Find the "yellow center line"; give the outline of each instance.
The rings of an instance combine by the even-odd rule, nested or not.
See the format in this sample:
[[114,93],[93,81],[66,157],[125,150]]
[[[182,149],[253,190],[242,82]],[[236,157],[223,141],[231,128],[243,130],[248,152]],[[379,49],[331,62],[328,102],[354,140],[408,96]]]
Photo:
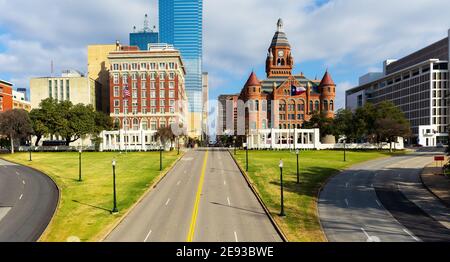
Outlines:
[[197,191],[196,196],[194,207],[191,220],[190,229],[187,238],[186,242],[193,242],[195,231],[196,223],[198,212],[203,185],[206,170],[208,155],[208,151],[206,151],[204,159],[203,167],[202,168],[200,180]]

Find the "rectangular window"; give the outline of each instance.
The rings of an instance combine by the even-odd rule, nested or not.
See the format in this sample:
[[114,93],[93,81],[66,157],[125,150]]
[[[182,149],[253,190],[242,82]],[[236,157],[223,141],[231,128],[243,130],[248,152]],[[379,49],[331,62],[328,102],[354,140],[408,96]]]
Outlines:
[[141,102],[142,106],[141,104],[142,107],[147,107],[147,100],[146,99],[142,99],[142,104]]
[[120,107],[120,100],[116,99],[115,101],[114,99],[114,107]]
[[127,63],[123,63],[122,65],[122,69],[126,71],[127,70],[129,70],[129,65]]
[[70,81],[68,80],[66,80],[66,98],[69,102],[70,98]]
[[171,62],[169,64],[169,69],[175,69],[175,63]]
[[143,81],[141,83],[141,89],[145,89],[143,90],[147,89],[146,83],[147,82]]
[[165,98],[165,92],[166,91],[162,90],[160,92],[160,98]]
[[160,114],[165,114],[165,109],[164,108],[160,108]]
[[48,86],[49,90],[48,88],[49,96],[51,99],[53,96],[52,84],[52,80],[49,80],[49,88]]
[[137,75],[138,74],[134,73],[132,75],[132,80],[136,81],[137,79]]
[[119,97],[120,95],[120,88],[117,86],[115,86],[114,89],[114,97]]
[[166,105],[165,100],[161,99],[160,102],[160,107],[165,107]]
[[155,107],[156,105],[156,100],[151,100],[150,102],[152,107]]
[[123,79],[123,84],[128,84],[128,76],[129,75],[125,74],[121,77],[123,78],[122,81]]
[[148,113],[147,108],[142,108],[142,114],[147,114]]
[[175,91],[173,90],[169,90],[169,98],[175,98]]
[[150,63],[150,68],[151,70],[155,70],[156,68],[156,63]]
[[173,114],[175,113],[175,108],[171,107],[170,109],[170,113]]
[[119,69],[119,64],[113,64],[113,69],[114,71],[118,71]]
[[150,98],[156,98],[156,91],[152,90],[151,92],[150,90]]
[[119,108],[115,108],[114,110],[114,114],[117,115],[121,114],[120,113],[120,109]]
[[138,91],[137,90],[133,90],[132,92],[132,96],[133,98],[137,98],[138,96]]
[[136,63],[132,63],[132,70],[137,70],[138,68],[138,64]]
[[55,88],[54,93],[54,97],[57,101],[58,99],[58,81],[56,80],[54,80],[54,90]]
[[150,74],[150,80],[155,80],[156,78],[156,74],[157,73],[153,72],[151,73]]
[[165,85],[163,81],[161,81],[159,85],[160,89],[164,89],[165,87]]
[[138,100],[136,99],[135,98],[132,102],[132,107],[138,107]]
[[175,105],[175,100],[170,100],[169,102],[169,106],[172,107],[176,106]]
[[153,82],[153,80],[150,84],[150,89],[156,89],[156,82]]
[[164,63],[159,63],[159,70],[165,70],[166,68],[166,64]]
[[114,74],[113,77],[113,83],[115,84],[119,84],[119,75],[118,74]]
[[159,78],[160,80],[164,80],[165,78],[165,73],[163,72],[159,74]]
[[147,98],[147,92],[143,90],[142,92],[141,90],[141,97],[143,98]]
[[169,80],[174,80],[175,78],[175,73],[171,72],[170,74],[169,72]]
[[151,108],[151,114],[156,114],[156,108]]
[[60,100],[63,101],[64,99],[64,81],[62,80],[60,80],[60,88],[59,86],[60,94]]
[[169,82],[169,89],[174,89],[175,87],[175,83],[173,82]]

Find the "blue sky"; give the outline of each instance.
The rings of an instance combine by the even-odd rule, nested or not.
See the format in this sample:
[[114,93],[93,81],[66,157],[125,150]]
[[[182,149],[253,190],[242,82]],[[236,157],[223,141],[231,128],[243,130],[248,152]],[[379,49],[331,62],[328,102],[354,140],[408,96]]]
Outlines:
[[[283,18],[287,35],[292,47],[295,61],[295,73],[304,72],[308,78],[321,78],[327,67],[338,86],[337,106],[344,106],[344,91],[356,85],[360,76],[370,71],[381,70],[382,61],[389,58],[398,58],[447,36],[447,31],[450,26],[450,0],[411,0],[285,0],[281,1],[265,0],[204,0],[204,70],[210,74],[210,99],[216,99],[219,94],[239,92],[253,68],[260,79],[265,78],[264,67],[267,50],[276,29],[277,18]],[[30,78],[50,74],[50,63],[53,59],[56,73],[69,68],[86,72],[86,50],[87,44],[114,43],[116,39],[128,44],[128,35],[134,25],[140,28],[145,13],[149,14],[152,25],[157,23],[156,0],[127,0],[127,5],[117,5],[114,0],[76,1],[41,0],[39,5],[30,5],[28,0],[0,0],[0,10],[5,10],[0,17],[0,78],[14,83],[16,87],[28,87]]]

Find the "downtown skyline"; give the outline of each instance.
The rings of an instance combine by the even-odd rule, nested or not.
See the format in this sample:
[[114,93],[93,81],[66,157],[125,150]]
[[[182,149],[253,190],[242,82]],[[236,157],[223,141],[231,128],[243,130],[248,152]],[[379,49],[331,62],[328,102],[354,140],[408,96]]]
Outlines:
[[[268,1],[248,1],[244,4],[238,1],[204,1],[204,70],[210,73],[210,100],[215,100],[220,93],[238,93],[253,67],[259,77],[264,76],[264,60],[260,55],[267,47],[267,40],[273,32],[273,21],[282,16],[287,27],[286,32],[292,44],[298,48],[293,52],[296,59],[294,72],[301,73],[314,80],[316,72],[321,72],[328,68],[332,73],[337,85],[336,108],[343,108],[345,101],[345,90],[357,85],[359,76],[371,71],[380,71],[383,59],[398,58],[444,37],[450,21],[445,15],[447,2],[441,1],[439,5],[425,1],[414,1],[415,5],[405,6],[399,0],[380,5],[378,1],[365,1],[364,4],[352,1],[290,1],[283,5]],[[54,75],[65,69],[76,69],[84,71],[86,66],[86,45],[96,43],[109,43],[118,39],[124,44],[128,43],[127,37],[134,25],[141,25],[143,14],[149,13],[150,24],[158,27],[157,4],[155,0],[133,0],[127,6],[127,12],[123,12],[119,6],[111,6],[105,10],[102,6],[109,2],[105,0],[87,4],[79,3],[75,6],[69,3],[60,4],[52,8],[45,17],[32,13],[33,9],[26,6],[26,1],[17,1],[8,4],[9,9],[20,10],[23,16],[17,16],[12,12],[0,18],[0,78],[14,83],[16,87],[29,87],[29,79],[34,76],[50,75],[52,59],[54,64]],[[426,9],[436,15],[425,21],[413,19]],[[53,2],[49,0],[41,6],[49,6]],[[49,28],[39,33],[38,28]],[[7,4],[0,1],[0,8]],[[66,23],[54,23],[63,19]],[[94,20],[104,22],[89,23]]]

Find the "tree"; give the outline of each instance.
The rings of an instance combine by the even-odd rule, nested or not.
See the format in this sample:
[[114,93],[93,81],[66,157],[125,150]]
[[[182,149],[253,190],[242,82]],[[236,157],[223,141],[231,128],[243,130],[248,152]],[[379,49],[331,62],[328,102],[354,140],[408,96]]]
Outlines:
[[346,137],[346,141],[355,142],[363,138],[366,128],[364,120],[358,113],[354,113],[350,110],[346,109],[341,109],[337,111],[337,112],[335,117],[333,121],[333,129],[332,127],[333,135],[337,138],[342,135]]
[[387,118],[378,119],[376,122],[378,139],[381,141],[390,143],[390,151],[392,151],[392,143],[397,142],[397,137],[405,137],[410,136],[411,132],[409,122],[401,120],[397,120],[392,118],[386,117]]
[[3,135],[8,137],[10,141],[11,153],[14,154],[14,140],[19,139],[28,138],[32,133],[32,126],[30,118],[28,114],[25,110],[19,109],[13,109],[0,114],[0,133]]
[[34,109],[29,113],[30,119],[32,124],[33,134],[36,138],[35,146],[38,146],[39,143],[42,138],[50,134],[50,130],[48,126],[48,121],[47,116],[44,111],[43,109]]
[[316,128],[320,129],[320,136],[323,137],[334,134],[333,133],[333,124],[332,126],[333,120],[329,118],[328,118],[324,112],[316,112],[318,111],[314,112],[311,118],[308,122],[303,123],[303,128],[311,129]]
[[165,146],[169,140],[172,144],[176,136],[173,133],[171,128],[169,127],[162,127],[157,130],[156,137],[160,139],[162,146]]

